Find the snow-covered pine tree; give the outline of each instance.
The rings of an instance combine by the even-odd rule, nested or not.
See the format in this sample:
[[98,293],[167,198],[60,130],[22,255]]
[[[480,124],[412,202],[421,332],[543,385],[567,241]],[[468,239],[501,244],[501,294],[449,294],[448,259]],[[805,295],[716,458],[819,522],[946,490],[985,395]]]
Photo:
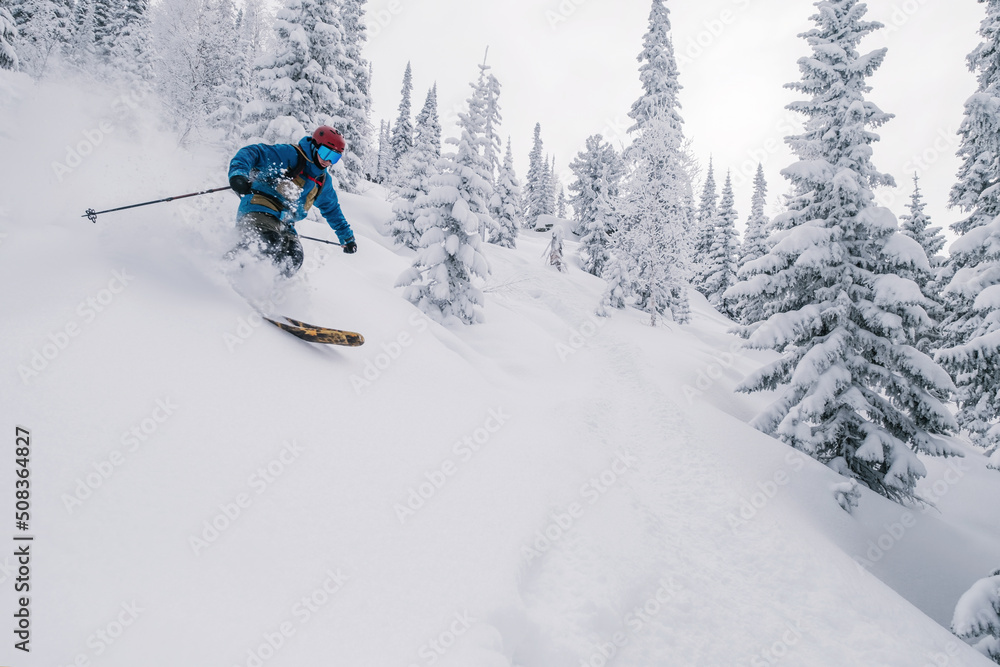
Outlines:
[[544,214],[551,215],[555,215],[557,210],[556,208],[557,202],[557,191],[561,184],[560,184],[556,170],[555,163],[555,157],[554,154],[549,162],[549,166],[545,181],[545,203]]
[[[220,129],[225,140],[233,140],[233,127],[226,122],[236,118],[240,110],[231,106],[237,103],[236,88],[235,50],[238,42],[234,4],[228,0],[162,0],[155,8],[156,50],[162,55],[156,62],[155,86],[179,134],[181,144],[207,127]],[[114,48],[124,47],[123,40],[119,40]]]
[[397,286],[405,286],[404,297],[433,319],[446,323],[454,321],[469,324],[482,321],[483,292],[474,282],[474,278],[486,279],[489,273],[489,266],[481,251],[483,232],[492,233],[497,223],[490,217],[488,204],[494,192],[489,179],[489,166],[484,158],[485,120],[470,99],[468,112],[459,113],[460,138],[447,140],[456,145],[456,152],[444,155],[438,163],[438,173],[431,179],[431,193],[416,200],[417,213],[416,228],[420,234],[419,251],[412,268],[403,273],[397,281]]
[[693,284],[698,290],[707,295],[705,284],[711,268],[707,263],[707,259],[710,255],[714,236],[718,197],[714,175],[714,165],[711,157],[694,224],[695,237],[692,241],[692,255],[695,264],[694,269]]
[[[612,180],[616,180],[620,177],[609,178],[601,175],[592,185],[593,199],[589,205],[591,211],[588,215],[588,221],[582,226],[580,248],[583,269],[596,276],[604,275],[606,266],[611,258],[611,235],[617,227],[617,219],[612,203],[617,196],[618,186],[610,184]],[[613,173],[614,166],[605,165],[604,170],[609,174]],[[615,299],[616,304],[620,300]]]
[[635,121],[629,132],[640,130],[655,116],[660,123],[665,122],[682,136],[683,121],[679,111],[681,107],[678,96],[681,88],[674,49],[671,37],[671,24],[665,0],[653,0],[648,20],[648,28],[643,39],[643,47],[638,57],[640,78],[643,89],[643,93],[632,106],[628,116]]
[[979,33],[983,40],[967,57],[968,68],[977,76],[978,89],[965,103],[965,117],[958,131],[961,140],[958,153],[962,160],[957,181],[950,192],[950,205],[970,214],[967,218],[952,225],[953,232],[963,234],[993,222],[1000,213],[1000,193],[994,186],[1000,177],[1000,167],[995,158],[1000,152],[1000,117],[996,112],[1000,96],[1000,0],[982,0],[986,7],[986,15],[980,25]]
[[503,247],[514,248],[523,215],[521,204],[522,200],[521,187],[514,170],[514,166],[511,140],[508,139],[506,154],[498,175],[494,195],[491,201],[491,214],[497,225],[495,234],[491,234],[490,241]]
[[558,188],[556,198],[556,216],[562,219],[566,219],[567,213],[567,202],[565,194],[565,189],[560,181],[558,184]]
[[371,108],[371,69],[369,61],[363,55],[364,44],[367,40],[367,29],[364,20],[364,5],[367,0],[340,0],[340,17],[343,30],[342,43],[336,57],[336,70],[340,78],[339,98],[341,103],[333,112],[337,128],[345,138],[347,150],[341,162],[343,166],[341,177],[342,184],[350,191],[357,191],[358,185],[366,179],[367,166],[373,161],[370,155],[373,151],[372,143]]
[[222,113],[216,118],[217,123],[229,123],[229,127],[223,130],[228,137],[231,148],[236,148],[243,143],[243,119],[250,107],[259,98],[259,80],[253,64],[265,53],[267,39],[271,31],[271,21],[267,12],[265,0],[245,0],[237,16],[237,30],[236,49],[233,60],[233,70],[230,77],[232,93],[224,108],[229,113]]
[[9,36],[14,38],[13,51],[19,54],[19,68],[37,78],[43,77],[59,55],[70,51],[72,42],[71,23],[71,10],[62,0],[17,0],[10,5],[10,15],[15,29],[8,32]]
[[[754,181],[754,191],[751,202],[751,212],[748,220],[744,239],[740,249],[740,255],[737,265],[736,281],[744,280],[750,274],[744,273],[744,267],[768,253],[769,249],[768,238],[770,231],[770,221],[765,213],[767,186],[762,164],[758,164],[758,168]],[[763,319],[761,311],[753,309],[752,304],[726,298],[734,315],[741,324],[750,325]]]
[[604,141],[600,134],[588,137],[584,148],[569,165],[576,178],[568,189],[573,193],[569,201],[573,208],[577,234],[582,237],[580,249],[584,271],[600,276],[609,257],[608,244],[615,225],[611,203],[617,195],[624,168],[624,164],[612,146]]
[[118,0],[93,0],[94,14],[93,32],[94,38],[94,52],[99,63],[108,64],[115,45],[120,27],[122,3]]
[[[650,323],[655,326],[662,315],[669,311],[672,320],[682,324],[688,322],[690,314],[687,295],[689,270],[687,230],[689,224],[686,196],[691,187],[682,157],[682,135],[674,126],[670,115],[665,114],[663,121],[655,117],[646,118],[628,152],[631,170],[623,185],[617,208],[619,226],[610,243],[615,260],[608,264],[606,277],[609,283],[609,293],[605,295],[605,302],[616,303],[612,292],[619,290],[636,296],[636,306],[650,314]],[[627,277],[631,284],[626,287],[620,283]]]
[[926,206],[919,185],[919,175],[913,174],[914,188],[908,209],[910,213],[900,216],[901,231],[921,245],[932,267],[940,266],[944,260],[938,253],[942,250],[945,244],[945,240],[941,227],[931,227],[931,220],[924,210]]
[[584,150],[579,152],[569,166],[576,179],[568,186],[571,193],[569,203],[574,210],[575,231],[582,235],[585,229],[589,227],[595,217],[597,193],[596,182],[603,180],[609,196],[614,197],[617,193],[617,188],[624,171],[624,165],[612,145],[603,141],[602,135],[596,134],[587,138]]
[[988,447],[1000,446],[1000,333],[1000,242],[1000,162],[1000,116],[997,111],[1000,101],[1000,0],[987,0],[985,17],[980,26],[982,41],[968,57],[969,69],[977,75],[978,89],[965,103],[965,117],[959,131],[961,141],[958,154],[962,159],[957,182],[951,190],[950,204],[968,213],[968,217],[952,225],[952,230],[962,235],[949,248],[950,257],[943,273],[950,280],[943,291],[949,315],[940,328],[947,348],[940,351],[938,358],[952,374],[958,386],[958,421],[977,444]]
[[92,72],[97,61],[95,35],[96,10],[94,0],[77,0],[74,6],[73,21],[73,31],[67,56],[69,64],[81,71]]
[[958,600],[951,625],[952,632],[966,641],[975,642],[974,648],[996,663],[1000,665],[1000,569],[992,572],[988,577],[979,580]]
[[940,347],[940,333],[938,325],[947,315],[940,292],[941,286],[939,281],[945,259],[937,253],[944,247],[945,240],[940,227],[931,227],[931,220],[924,210],[926,205],[923,201],[918,176],[914,174],[914,188],[907,214],[900,216],[901,232],[922,246],[930,266],[917,268],[903,275],[917,283],[928,302],[926,309],[933,320],[925,325],[918,336],[917,348],[928,353]]
[[342,0],[303,0],[302,25],[306,28],[309,47],[309,60],[303,74],[308,84],[306,103],[309,110],[308,122],[303,123],[309,132],[321,125],[343,126],[343,119],[336,114],[344,109],[346,102],[342,97],[345,72],[342,68],[345,37],[345,31],[341,15]]
[[650,313],[651,323],[656,325],[659,315],[669,310],[674,321],[686,324],[690,314],[687,295],[689,272],[689,243],[691,182],[677,94],[681,90],[670,32],[669,11],[662,0],[653,0],[642,50],[638,58],[643,92],[629,112],[636,124],[629,130],[638,136],[625,153],[629,171],[615,208],[617,229],[612,240],[612,259],[606,264],[604,275],[609,285],[603,305],[620,306],[629,295],[636,295],[636,305]]
[[738,263],[738,270],[751,261],[755,260],[768,252],[767,238],[769,233],[769,225],[770,221],[765,212],[766,203],[767,185],[762,165],[758,163],[758,167],[754,181],[754,190],[751,201],[751,211],[747,221],[745,237],[740,249],[740,255]]
[[436,85],[429,90],[423,107],[416,120],[414,146],[404,157],[396,175],[398,197],[393,204],[394,219],[391,224],[391,232],[396,243],[415,249],[420,236],[416,228],[417,210],[415,204],[416,198],[429,194],[431,187],[431,181],[436,172],[436,165],[441,155],[441,127],[438,117]]
[[548,170],[547,160],[543,156],[543,143],[541,137],[541,128],[540,123],[536,123],[534,130],[533,145],[529,157],[529,165],[524,192],[524,205],[525,217],[524,221],[527,228],[535,228],[538,216],[545,213],[545,182],[547,178]]
[[277,11],[273,25],[274,35],[273,51],[262,55],[255,64],[258,98],[246,107],[243,136],[250,141],[285,142],[292,140],[292,132],[303,131],[310,122],[302,105],[310,87],[304,79],[303,71],[310,60],[307,28],[304,22],[302,0],[289,0]]
[[499,135],[499,131],[502,121],[501,108],[499,104],[501,85],[495,75],[490,71],[491,67],[485,64],[485,58],[484,63],[479,65],[480,75],[477,83],[473,84],[474,93],[472,102],[477,108],[477,112],[484,117],[484,135],[486,139],[484,146],[484,156],[490,167],[490,172],[494,177],[498,174],[502,164],[501,159],[502,142]]
[[957,423],[936,395],[946,394],[953,386],[944,370],[913,346],[912,328],[928,320],[919,286],[897,274],[927,262],[920,245],[899,232],[893,213],[876,205],[872,188],[893,182],[873,166],[871,146],[879,137],[872,131],[892,118],[863,97],[870,89],[865,80],[884,62],[885,48],[861,56],[856,49],[863,38],[883,25],[863,20],[867,7],[857,0],[818,0],[815,27],[801,35],[811,47],[811,55],[797,61],[803,78],[786,86],[809,97],[787,107],[806,116],[805,132],[785,139],[800,159],[782,172],[797,188],[789,211],[775,219],[774,245],[767,255],[745,266],[748,278],[731,289],[729,296],[758,301],[766,319],[750,336],[748,347],[778,351],[782,356],[745,379],[739,391],[776,390],[776,400],[751,422],[756,428],[778,438],[887,497],[901,501],[915,498],[915,482],[927,472],[914,451],[935,455],[959,454],[937,435],[954,431]]
[[596,313],[603,318],[611,315],[610,309],[624,309],[627,305],[627,301],[633,292],[635,279],[631,272],[632,264],[627,258],[631,256],[623,237],[617,237],[614,244],[614,252],[610,252],[602,273],[602,277],[608,285]]
[[[148,0],[125,0],[121,19],[117,22],[120,30],[111,49],[109,56],[109,65],[115,74],[133,86],[147,84],[153,79],[156,60],[155,51],[152,47],[153,42]],[[234,9],[230,0],[219,6],[218,11],[232,15]],[[227,127],[231,127],[239,117],[240,108],[226,117]],[[230,35],[225,35],[226,44],[231,46],[235,43]],[[227,85],[223,96],[232,92],[232,85]],[[226,26],[231,26],[234,22],[230,20]],[[231,75],[223,78],[232,79]],[[229,96],[225,99],[231,103]]]
[[18,36],[13,17],[5,6],[0,5],[0,69],[11,70],[17,70],[19,67],[19,60],[16,52],[14,46]]
[[415,145],[423,145],[428,149],[436,161],[441,155],[442,127],[439,119],[437,87],[436,82],[428,91],[424,104],[416,119],[415,136]]
[[737,217],[731,175],[728,171],[713,226],[714,230],[708,255],[702,261],[704,278],[702,289],[711,304],[727,315],[733,315],[732,303],[723,298],[724,293],[736,282],[736,264],[739,247],[739,239],[735,224]]
[[288,0],[278,12],[275,21],[276,51],[258,60],[260,102],[249,105],[247,112],[249,123],[244,133],[251,139],[272,143],[296,141],[316,127],[327,124],[336,125],[337,119],[332,113],[342,105],[339,93],[342,79],[337,70],[337,58],[342,45],[343,32],[336,0]]
[[381,121],[379,143],[377,171],[376,174],[376,182],[383,184],[387,184],[392,172],[392,156],[390,126],[388,121]]
[[408,62],[404,73],[401,92],[401,99],[398,109],[398,115],[395,123],[392,127],[391,139],[392,155],[392,167],[394,172],[398,169],[404,156],[414,147],[414,129],[411,117],[412,71],[410,63]]

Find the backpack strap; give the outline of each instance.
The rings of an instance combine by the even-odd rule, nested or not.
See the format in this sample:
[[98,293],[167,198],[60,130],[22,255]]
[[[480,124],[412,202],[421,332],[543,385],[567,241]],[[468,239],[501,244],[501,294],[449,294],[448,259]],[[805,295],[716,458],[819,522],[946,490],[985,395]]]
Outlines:
[[306,196],[303,206],[304,210],[308,211],[312,206],[323,187],[326,181],[327,172],[324,169],[317,179],[309,177],[306,173],[306,166],[309,159],[302,148],[296,144],[294,146],[299,155],[296,165],[286,172],[286,178],[290,179],[300,188],[304,187],[306,180],[312,180],[316,185]]
[[289,169],[286,173],[286,178],[296,182],[300,187],[304,185],[305,180],[311,180],[321,189],[325,183],[327,174],[325,169],[317,180],[306,176],[306,164],[310,161],[301,146],[295,144],[294,146],[299,156],[296,165]]

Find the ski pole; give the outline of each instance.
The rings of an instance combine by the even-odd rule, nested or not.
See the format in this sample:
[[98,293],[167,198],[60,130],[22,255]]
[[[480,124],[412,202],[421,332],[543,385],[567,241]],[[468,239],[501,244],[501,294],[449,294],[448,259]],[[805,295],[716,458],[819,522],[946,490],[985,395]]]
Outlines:
[[337,246],[340,247],[344,247],[345,244],[336,243],[331,241],[326,240],[312,237],[299,234],[299,237],[305,239]]
[[230,186],[223,187],[187,194],[141,203],[100,211],[96,211],[92,208],[86,210],[82,217],[86,217],[92,222],[96,224],[98,215],[106,213],[120,211],[148,205],[167,202],[175,200],[228,190],[231,190]]

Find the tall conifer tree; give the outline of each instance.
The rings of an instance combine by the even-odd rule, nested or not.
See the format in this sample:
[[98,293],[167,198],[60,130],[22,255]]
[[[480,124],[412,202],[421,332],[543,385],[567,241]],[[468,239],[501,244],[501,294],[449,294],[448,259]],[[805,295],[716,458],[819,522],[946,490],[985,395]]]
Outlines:
[[785,139],[800,159],[782,172],[796,188],[790,211],[775,219],[775,244],[768,254],[744,267],[750,276],[731,290],[731,296],[756,301],[766,319],[750,336],[750,347],[776,350],[782,356],[747,378],[739,388],[743,391],[775,390],[775,401],[751,423],[760,430],[773,435],[890,498],[902,500],[914,498],[916,481],[927,473],[916,452],[939,455],[956,453],[940,435],[954,431],[955,421],[939,398],[953,388],[944,370],[914,346],[914,330],[927,320],[926,301],[915,283],[899,275],[926,259],[919,245],[900,233],[893,213],[875,204],[873,187],[892,184],[892,179],[873,167],[871,146],[879,137],[872,131],[892,118],[863,96],[870,90],[865,80],[884,62],[885,48],[861,55],[856,48],[864,37],[883,25],[863,19],[868,7],[857,0],[823,0],[816,2],[815,27],[802,34],[812,53],[798,62],[803,79],[787,86],[807,97],[787,107],[806,116],[805,132]]

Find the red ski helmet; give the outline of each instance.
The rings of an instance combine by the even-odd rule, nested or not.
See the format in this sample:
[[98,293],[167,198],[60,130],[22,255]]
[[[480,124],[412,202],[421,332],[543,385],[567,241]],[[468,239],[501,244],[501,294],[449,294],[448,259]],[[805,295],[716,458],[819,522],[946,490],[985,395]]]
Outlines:
[[317,128],[311,137],[317,146],[326,146],[342,154],[346,148],[346,143],[344,137],[335,129],[329,126],[324,125]]

